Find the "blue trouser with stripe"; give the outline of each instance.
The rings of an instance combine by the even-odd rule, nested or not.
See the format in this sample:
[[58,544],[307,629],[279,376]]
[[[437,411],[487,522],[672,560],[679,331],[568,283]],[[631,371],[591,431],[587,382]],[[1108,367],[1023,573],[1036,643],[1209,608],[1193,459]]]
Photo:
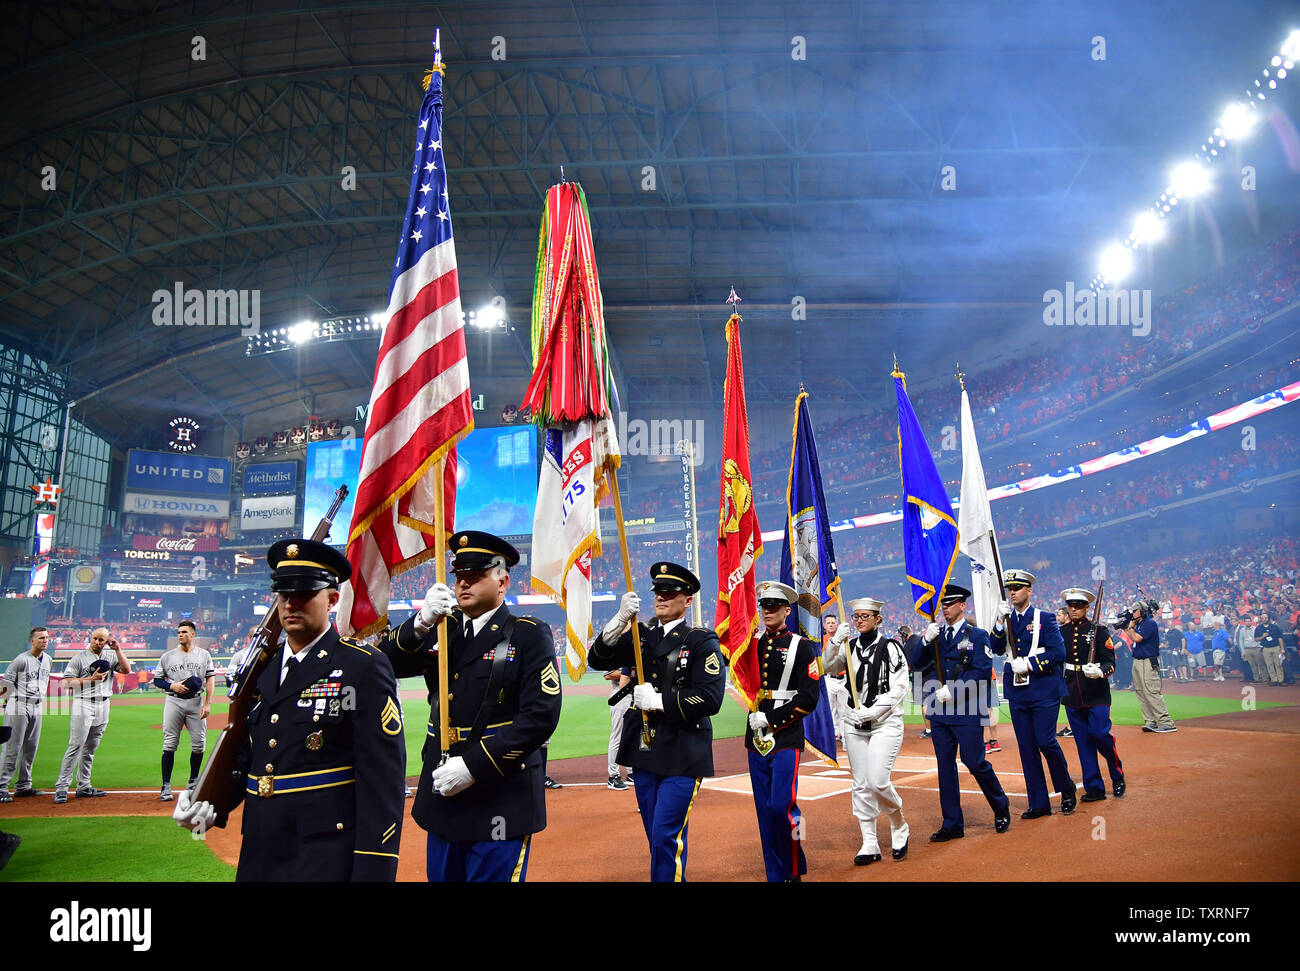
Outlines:
[[651,859],[651,880],[655,882],[685,882],[689,815],[703,779],[694,777],[661,775],[642,769],[635,769],[635,793],[650,849]]
[[1056,736],[1056,725],[1060,708],[1059,699],[1024,704],[1010,703],[1011,717],[1024,774],[1030,810],[1050,810],[1050,802],[1042,760],[1046,760],[1054,788],[1062,794],[1075,794],[1075,785],[1069,774],[1067,762]]
[[1113,785],[1123,780],[1123,767],[1118,754],[1110,717],[1110,705],[1101,705],[1083,708],[1066,708],[1067,719],[1073,732],[1081,767],[1085,791],[1105,793],[1105,787],[1100,771],[1098,757],[1099,753],[1106,759],[1110,777]]
[[429,882],[525,882],[531,839],[531,835],[518,839],[497,841],[453,842],[429,832],[427,844],[427,878]]
[[964,819],[960,804],[960,786],[956,764],[958,750],[963,763],[975,779],[996,816],[1006,813],[1009,808],[1009,801],[992,765],[986,758],[982,727],[978,724],[964,725],[944,724],[931,719],[932,740],[938,764],[938,778],[944,829],[961,832],[964,828]]
[[788,880],[807,872],[806,858],[802,848],[802,821],[797,802],[799,751],[795,749],[777,749],[765,757],[751,750],[748,754],[750,776],[762,846],[767,880],[772,883]]

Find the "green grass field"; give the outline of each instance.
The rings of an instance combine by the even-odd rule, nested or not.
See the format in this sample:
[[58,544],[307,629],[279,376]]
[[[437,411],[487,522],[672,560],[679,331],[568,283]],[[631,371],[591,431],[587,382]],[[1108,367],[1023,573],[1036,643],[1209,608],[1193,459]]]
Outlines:
[[233,882],[236,868],[217,859],[201,840],[195,840],[169,818],[100,816],[94,817],[42,818],[19,817],[5,820],[4,829],[22,837],[22,844],[0,876],[3,881],[66,881],[105,882],[178,881]]

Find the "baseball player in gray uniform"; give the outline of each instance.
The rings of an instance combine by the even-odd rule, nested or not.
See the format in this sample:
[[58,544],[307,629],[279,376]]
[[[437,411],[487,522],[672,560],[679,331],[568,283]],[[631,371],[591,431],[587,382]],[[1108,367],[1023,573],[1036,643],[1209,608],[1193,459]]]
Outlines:
[[[0,765],[0,803],[10,802],[15,797],[30,797],[44,794],[32,787],[31,771],[41,732],[42,707],[50,675],[50,657],[44,653],[50,637],[45,627],[33,627],[29,634],[29,651],[12,660],[2,677],[7,703],[12,706],[9,722],[13,732],[3,751],[3,761]],[[15,793],[9,794],[8,784],[17,770]]]
[[196,629],[192,621],[183,620],[178,623],[177,635],[179,646],[163,654],[155,670],[154,684],[166,692],[163,717],[162,782],[160,801],[171,801],[173,797],[171,780],[181,727],[188,729],[191,743],[190,770],[187,788],[193,788],[197,781],[203,760],[206,732],[206,719],[210,711],[215,679],[214,664],[209,650],[194,645]]
[[[67,803],[68,786],[76,779],[76,793],[78,797],[99,797],[107,794],[93,787],[91,777],[93,758],[107,726],[114,673],[131,673],[131,664],[107,629],[101,627],[92,631],[89,647],[69,659],[63,675],[63,685],[72,695],[70,737],[56,785],[54,799],[55,804]],[[105,647],[112,648],[112,656],[106,656]]]

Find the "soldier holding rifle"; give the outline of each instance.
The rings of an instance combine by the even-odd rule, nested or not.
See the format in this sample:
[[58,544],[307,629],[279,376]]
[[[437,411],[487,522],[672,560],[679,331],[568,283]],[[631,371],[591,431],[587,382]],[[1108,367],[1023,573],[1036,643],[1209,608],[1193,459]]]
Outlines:
[[[1070,620],[1061,629],[1066,651],[1064,673],[1066,692],[1064,705],[1079,756],[1085,791],[1081,801],[1092,802],[1107,799],[1106,790],[1099,768],[1098,753],[1106,759],[1115,797],[1122,797],[1127,787],[1112,728],[1110,714],[1111,699],[1109,677],[1115,668],[1115,652],[1108,628],[1098,624],[1101,603],[1099,597],[1083,588],[1071,588],[1061,592]],[[1087,618],[1087,608],[1096,601],[1094,619]]]

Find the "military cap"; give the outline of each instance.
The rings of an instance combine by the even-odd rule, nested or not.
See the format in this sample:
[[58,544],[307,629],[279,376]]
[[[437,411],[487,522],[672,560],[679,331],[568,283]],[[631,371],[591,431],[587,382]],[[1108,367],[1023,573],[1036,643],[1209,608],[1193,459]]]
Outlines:
[[1070,588],[1062,591],[1061,596],[1064,602],[1068,604],[1075,603],[1082,601],[1085,604],[1091,604],[1095,599],[1095,594],[1088,590],[1081,588]]
[[700,581],[693,573],[681,565],[667,561],[661,561],[652,565],[650,573],[653,590],[693,595],[700,590]]
[[941,605],[950,605],[959,603],[963,603],[972,595],[972,591],[960,585],[950,583],[945,585],[941,601]]
[[1003,579],[1004,583],[1009,585],[1014,584],[1029,586],[1033,586],[1036,581],[1036,577],[1031,573],[1025,570],[1017,569],[1010,569],[1003,572]]
[[272,572],[271,591],[276,593],[311,592],[337,587],[352,576],[352,568],[343,554],[326,544],[303,538],[278,541],[268,549],[267,560]]
[[483,531],[467,530],[452,535],[450,548],[453,554],[452,571],[488,570],[494,566],[500,566],[508,570],[520,563],[520,552],[509,543],[499,537]]
[[863,597],[849,601],[849,607],[851,611],[856,612],[860,611],[879,612],[883,606],[883,601],[879,599],[871,597]]
[[776,601],[782,604],[793,605],[797,603],[797,593],[793,588],[786,584],[774,581],[764,581],[758,584],[756,592],[756,598],[761,605],[765,601]]

